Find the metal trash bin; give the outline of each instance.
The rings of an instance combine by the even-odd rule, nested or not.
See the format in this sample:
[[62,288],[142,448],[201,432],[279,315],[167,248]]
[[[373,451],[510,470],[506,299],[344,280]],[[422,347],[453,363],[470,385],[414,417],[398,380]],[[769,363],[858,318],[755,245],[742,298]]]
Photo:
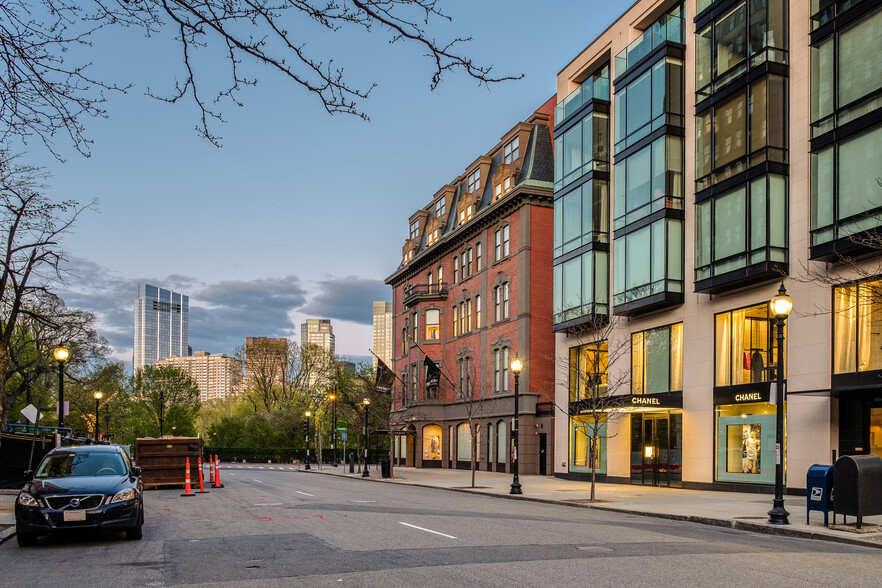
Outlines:
[[828,517],[828,512],[833,509],[834,467],[830,466],[814,464],[808,469],[806,477],[807,521],[808,525],[810,521],[810,511],[815,510],[823,512],[824,518],[824,526],[827,527],[829,522]]
[[833,508],[835,525],[837,514],[843,514],[843,524],[848,514],[857,517],[857,528],[861,529],[862,517],[882,514],[882,458],[875,455],[841,456],[834,465],[834,486],[836,491]]
[[389,459],[380,459],[381,472],[382,478],[386,479],[391,478],[391,467]]

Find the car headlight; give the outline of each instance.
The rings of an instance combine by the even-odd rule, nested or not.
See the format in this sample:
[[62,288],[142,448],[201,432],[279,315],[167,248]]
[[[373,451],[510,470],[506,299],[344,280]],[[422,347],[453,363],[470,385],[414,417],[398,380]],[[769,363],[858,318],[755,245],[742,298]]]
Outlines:
[[112,499],[110,503],[122,502],[132,500],[135,496],[135,489],[126,489],[115,494]]
[[39,507],[40,505],[38,501],[34,497],[27,493],[21,492],[18,497],[18,503],[24,506],[33,507]]

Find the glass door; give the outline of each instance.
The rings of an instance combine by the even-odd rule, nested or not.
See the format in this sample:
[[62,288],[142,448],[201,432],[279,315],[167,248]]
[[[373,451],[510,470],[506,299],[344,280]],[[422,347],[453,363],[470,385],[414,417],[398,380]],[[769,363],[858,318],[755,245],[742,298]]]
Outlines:
[[870,407],[869,445],[870,454],[873,454],[882,457],[882,406]]
[[631,418],[631,483],[658,486],[679,486],[681,477],[680,450],[681,422],[682,415],[664,413],[632,413]]

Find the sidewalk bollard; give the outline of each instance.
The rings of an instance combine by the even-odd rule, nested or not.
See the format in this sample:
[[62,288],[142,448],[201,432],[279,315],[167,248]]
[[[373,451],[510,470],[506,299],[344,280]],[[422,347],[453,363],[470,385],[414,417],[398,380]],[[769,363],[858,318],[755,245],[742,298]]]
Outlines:
[[354,473],[355,471],[355,459],[354,452],[349,451],[349,473]]
[[210,480],[209,480],[211,484],[215,484],[215,468],[214,463],[210,456],[209,455],[208,460],[210,467]]
[[196,493],[208,493],[211,492],[204,489],[204,483],[203,464],[200,455],[198,458],[199,482],[200,490]]
[[191,490],[190,464],[189,456],[186,460],[185,486],[185,493],[181,494],[181,496],[196,496]]
[[214,488],[224,488],[224,485],[220,481],[220,464],[217,454],[214,458],[216,463],[215,472],[215,479]]

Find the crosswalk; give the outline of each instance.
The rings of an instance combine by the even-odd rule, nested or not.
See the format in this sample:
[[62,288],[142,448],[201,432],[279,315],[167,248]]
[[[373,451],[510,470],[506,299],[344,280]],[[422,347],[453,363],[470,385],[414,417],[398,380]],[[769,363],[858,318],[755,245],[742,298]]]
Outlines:
[[292,465],[287,466],[275,465],[259,466],[251,465],[225,464],[221,464],[223,469],[239,469],[262,470],[298,471],[302,468],[300,466]]

